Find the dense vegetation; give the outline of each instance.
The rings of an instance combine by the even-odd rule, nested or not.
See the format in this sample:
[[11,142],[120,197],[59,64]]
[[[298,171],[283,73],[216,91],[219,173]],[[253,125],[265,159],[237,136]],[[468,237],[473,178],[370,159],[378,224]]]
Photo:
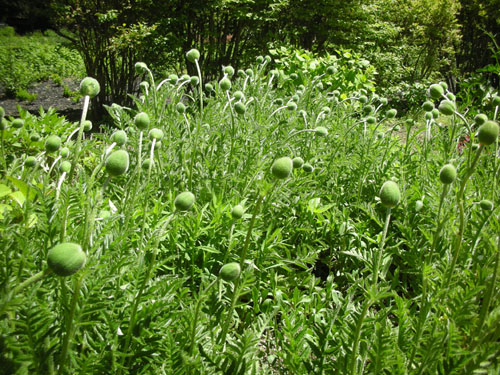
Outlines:
[[[172,76],[158,83],[145,63],[135,64],[135,76],[143,80],[132,109],[118,104],[107,107],[116,129],[90,135],[86,112],[101,88],[93,78],[84,79],[81,92],[85,97],[80,124],[69,124],[52,112],[2,120],[1,239],[1,369],[2,373],[59,374],[362,374],[483,374],[499,372],[500,332],[498,264],[500,255],[498,132],[497,116],[500,98],[494,95],[485,105],[465,114],[445,83],[431,85],[421,113],[412,120],[400,121],[386,99],[371,92],[370,67],[361,63],[352,77],[353,56],[344,54],[344,58],[316,61],[315,70],[285,72],[290,60],[276,67],[266,55],[245,70],[224,67],[222,80],[203,84],[198,75]],[[186,58],[197,68],[201,54],[191,49]]]

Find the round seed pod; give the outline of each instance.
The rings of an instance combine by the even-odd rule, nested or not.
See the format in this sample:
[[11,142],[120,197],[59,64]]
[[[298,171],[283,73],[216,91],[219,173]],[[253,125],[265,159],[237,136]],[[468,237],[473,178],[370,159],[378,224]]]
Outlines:
[[452,93],[447,93],[446,96],[448,99],[449,100],[454,102],[456,99],[455,95]]
[[84,96],[88,96],[91,98],[93,98],[99,94],[100,90],[100,86],[99,82],[95,79],[90,77],[85,77],[82,81],[80,85],[80,94]]
[[303,90],[299,89],[297,89],[295,93],[297,95],[301,96],[303,94]]
[[384,97],[380,98],[380,103],[383,105],[387,105],[388,103],[388,99]]
[[291,101],[287,103],[287,109],[291,111],[293,111],[297,109],[297,105],[296,103]]
[[[143,160],[142,164],[142,168],[145,170],[148,170],[151,164],[151,159],[147,158],[148,159]],[[153,164],[154,166],[154,162],[153,160]]]
[[155,139],[158,141],[159,141],[163,138],[164,134],[162,130],[160,129],[154,128],[149,131],[149,137],[151,140]]
[[36,158],[34,156],[30,156],[26,158],[24,163],[26,168],[32,168],[36,166],[37,162]]
[[433,119],[438,119],[439,117],[439,110],[436,108],[434,108],[431,112],[433,116]]
[[377,94],[373,94],[372,96],[372,100],[374,101],[378,101],[379,99],[379,95]]
[[384,138],[384,133],[382,132],[377,132],[376,137],[378,137],[376,138],[380,140]]
[[89,120],[85,120],[83,124],[83,127],[84,131],[90,131],[92,128],[92,122]]
[[228,281],[232,281],[236,280],[239,276],[241,272],[240,264],[235,262],[230,263],[226,264],[220,269],[220,276],[223,280]]
[[442,183],[445,184],[450,184],[454,182],[457,176],[457,172],[455,167],[451,164],[445,164],[441,169],[439,173],[439,177]]
[[252,69],[249,68],[245,70],[246,75],[250,77],[253,77],[254,73]]
[[369,124],[375,124],[376,122],[376,118],[373,116],[369,116],[364,120]]
[[69,161],[65,160],[59,166],[59,171],[67,173],[69,173],[71,169],[71,163]]
[[205,89],[209,92],[213,91],[213,85],[209,83],[208,83],[206,84],[205,85]]
[[126,132],[122,130],[118,130],[114,132],[111,137],[111,141],[115,143],[119,146],[122,146],[127,142],[128,138]]
[[186,57],[189,62],[194,63],[195,63],[196,60],[199,60],[200,56],[200,52],[196,49],[191,49],[186,53]]
[[416,212],[420,212],[423,208],[424,204],[422,200],[417,200],[415,203],[415,210]]
[[231,66],[227,66],[223,68],[223,73],[228,75],[228,77],[232,77],[234,75],[235,71],[233,67]]
[[238,204],[233,207],[231,211],[231,215],[234,220],[240,219],[244,214],[245,210],[243,206]]
[[267,63],[271,62],[271,57],[268,55],[267,54],[264,58]]
[[189,81],[191,77],[187,74],[185,74],[181,76],[180,79],[182,81]]
[[226,77],[225,77],[221,79],[219,83],[220,88],[224,91],[227,91],[231,89],[231,81]]
[[234,108],[236,113],[240,115],[243,115],[245,113],[246,109],[246,108],[245,104],[240,101],[236,103],[235,102]]
[[293,95],[291,99],[296,102],[299,101],[300,98],[299,95],[295,94],[296,95]]
[[486,210],[484,211],[489,211],[493,210],[494,206],[493,202],[490,200],[484,199],[480,201],[480,205],[481,209]]
[[490,145],[497,141],[499,134],[499,128],[498,124],[494,121],[485,121],[485,123],[479,127],[478,134],[478,140],[481,145]]
[[271,170],[272,174],[277,178],[280,179],[284,179],[288,178],[292,171],[293,167],[293,163],[291,158],[287,157],[283,157],[276,159],[272,165]]
[[426,113],[425,114],[425,119],[428,121],[432,120],[433,118],[432,112],[428,112]]
[[368,114],[372,114],[374,112],[375,108],[371,105],[367,105],[363,108],[363,112],[368,115]]
[[0,118],[3,118],[5,116],[5,112],[4,108],[0,106]]
[[46,140],[45,144],[45,148],[46,152],[50,153],[58,151],[61,146],[61,139],[59,136],[55,135],[50,135]]
[[40,139],[40,135],[38,133],[34,133],[30,135],[30,140],[33,142],[38,142]]
[[279,71],[276,69],[274,69],[270,71],[270,74],[273,76],[279,76]]
[[186,211],[190,209],[193,205],[195,201],[195,196],[190,192],[183,192],[178,195],[174,200],[174,204],[177,210],[182,211]]
[[440,84],[439,85],[445,90],[449,89],[448,88],[448,86],[446,82],[442,81],[438,83]]
[[422,107],[424,110],[424,111],[428,112],[432,111],[435,107],[433,103],[430,101],[425,101],[422,106]]
[[238,69],[237,75],[239,78],[244,79],[246,76],[246,74],[244,70],[240,69],[239,71]]
[[477,114],[474,119],[477,125],[481,125],[485,123],[488,119],[486,115],[484,114]]
[[141,62],[136,62],[138,63],[135,63],[134,67],[136,74],[142,75],[142,74],[146,73],[147,69],[147,65],[145,63]]
[[393,127],[393,130],[397,132],[401,130],[400,126],[398,125],[397,125]]
[[262,56],[257,56],[256,60],[258,64],[262,64],[264,61],[264,57]]
[[305,90],[305,86],[302,84],[301,84],[297,87],[298,89],[299,90],[303,92]]
[[454,103],[448,100],[444,100],[439,104],[438,108],[440,112],[441,113],[445,115],[449,116],[453,115],[455,111],[455,107]]
[[309,173],[313,172],[314,168],[310,163],[304,163],[302,166],[303,171],[307,173]]
[[326,136],[328,135],[328,131],[326,127],[320,126],[319,126],[314,129],[315,130],[315,134],[319,136]]
[[62,243],[55,246],[49,250],[47,261],[49,267],[57,276],[71,276],[82,268],[86,262],[86,255],[79,244],[67,242],[69,243]]
[[181,114],[185,113],[186,109],[185,105],[181,102],[180,102],[176,104],[176,111]]
[[443,96],[444,92],[444,91],[443,87],[439,84],[432,84],[429,89],[429,93],[431,97],[435,99],[439,99]]
[[199,84],[199,78],[196,76],[192,76],[191,75],[190,80],[191,85],[196,86]]
[[399,202],[401,197],[399,187],[397,183],[391,180],[387,180],[382,186],[379,195],[381,202],[386,208],[392,208],[396,206]]
[[237,100],[239,101],[240,100],[244,100],[245,98],[245,96],[243,92],[239,90],[233,93],[233,97]]
[[129,155],[127,151],[123,150],[118,150],[111,153],[106,160],[105,165],[106,171],[113,177],[119,176],[127,172],[129,165]]
[[363,95],[362,94],[359,98],[359,102],[363,104],[365,104],[369,101],[368,100],[367,96]]
[[175,74],[170,74],[168,77],[169,83],[173,84],[175,85],[179,79],[179,77]]
[[296,73],[292,73],[291,75],[290,73],[290,79],[292,80],[296,80],[298,79],[298,75]]
[[7,129],[8,125],[8,121],[3,117],[2,116],[0,123],[0,130],[4,130]]
[[147,113],[143,112],[139,112],[134,118],[134,123],[137,128],[141,130],[147,129],[149,127],[150,123],[150,119]]
[[386,113],[386,117],[389,118],[395,118],[397,114],[397,110],[393,108],[393,109],[388,110]]
[[278,106],[282,106],[283,104],[283,100],[282,98],[278,98],[274,100],[274,103]]
[[149,88],[150,87],[148,82],[146,81],[144,81],[139,84],[139,86],[140,90],[144,92],[148,90]]
[[18,129],[23,127],[25,123],[23,119],[17,118],[13,120],[11,124],[13,128],[14,128]]
[[70,155],[70,151],[68,147],[64,147],[60,149],[60,153],[61,157],[66,158]]
[[336,70],[334,66],[328,66],[326,70],[327,73],[330,74],[334,74]]
[[500,106],[500,96],[495,95],[492,99],[492,104],[495,106]]
[[300,168],[304,165],[304,160],[300,157],[296,157],[292,159],[293,168],[295,169]]

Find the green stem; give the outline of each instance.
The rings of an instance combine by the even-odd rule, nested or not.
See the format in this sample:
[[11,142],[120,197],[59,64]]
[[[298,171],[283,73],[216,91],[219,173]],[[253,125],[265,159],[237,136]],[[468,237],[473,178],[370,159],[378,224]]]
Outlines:
[[199,88],[200,106],[200,114],[202,117],[203,119],[203,86],[201,72],[198,61],[198,59],[195,59],[195,63],[197,70],[199,81]]
[[379,246],[376,262],[374,266],[373,282],[373,286],[376,286],[378,279],[380,264],[382,261],[383,250],[384,248],[386,237],[389,225],[391,214],[391,209],[390,206],[387,210],[385,223],[381,239]]
[[219,279],[215,279],[202,293],[200,284],[200,291],[198,296],[198,300],[195,309],[195,314],[192,323],[191,335],[189,352],[190,357],[193,354],[195,342],[196,330],[198,319],[199,314],[203,299],[205,293],[207,293],[212,287],[216,282]]
[[357,323],[353,343],[353,347],[352,352],[350,374],[355,375],[357,372],[357,354],[358,350],[359,342],[362,326],[370,305],[370,301],[366,300],[364,303],[363,308]]
[[[3,163],[3,171],[5,175],[7,172],[7,165],[5,157],[4,146],[4,129],[2,129],[1,132],[1,151]],[[2,119],[4,118],[0,118],[0,121],[4,120]],[[1,123],[0,126],[2,126]]]
[[71,181],[74,174],[77,163],[79,158],[84,128],[84,122],[85,122],[89,106],[90,98],[88,95],[84,97],[84,102],[81,119],[80,121],[80,125],[74,151],[73,158],[71,165],[70,174],[69,172],[68,180]]

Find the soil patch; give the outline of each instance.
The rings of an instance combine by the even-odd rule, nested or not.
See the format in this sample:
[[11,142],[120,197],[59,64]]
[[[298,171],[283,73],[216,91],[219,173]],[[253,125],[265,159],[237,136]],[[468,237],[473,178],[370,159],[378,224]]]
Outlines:
[[8,98],[3,91],[0,94],[0,105],[4,108],[6,115],[15,117],[19,115],[17,108],[18,105],[33,114],[38,114],[41,106],[45,111],[51,107],[56,109],[60,114],[65,116],[70,121],[78,121],[81,114],[82,103],[76,103],[70,98],[64,96],[64,85],[68,87],[73,91],[77,91],[79,87],[79,81],[75,81],[70,79],[64,79],[62,86],[50,80],[33,85],[28,91],[33,94],[37,94],[37,98],[33,102],[21,101],[15,98]]

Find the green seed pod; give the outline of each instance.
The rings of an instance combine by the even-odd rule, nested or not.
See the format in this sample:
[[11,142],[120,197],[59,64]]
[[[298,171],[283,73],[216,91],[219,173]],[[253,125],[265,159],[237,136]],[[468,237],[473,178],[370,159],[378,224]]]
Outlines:
[[195,201],[195,196],[190,192],[183,192],[178,195],[174,200],[174,204],[177,210],[182,211],[186,211],[190,209],[193,205]]
[[379,195],[381,202],[386,208],[392,208],[396,206],[399,202],[401,197],[399,188],[397,183],[393,181],[389,180],[382,185]]
[[86,262],[86,255],[79,244],[71,243],[62,243],[55,246],[49,250],[47,261],[49,267],[57,276],[71,276],[82,268]]
[[298,89],[299,90],[303,92],[305,90],[305,86],[302,84],[301,84],[297,87]]
[[4,108],[0,106],[0,118],[3,118],[5,116],[5,112]]
[[363,95],[362,94],[359,98],[359,102],[363,104],[365,104],[369,101],[368,100],[367,96]]
[[449,116],[453,115],[455,111],[455,107],[454,103],[448,100],[444,100],[439,104],[438,108],[441,114]]
[[176,108],[177,112],[181,114],[185,113],[186,109],[185,105],[181,102],[179,102],[178,104],[177,102]]
[[91,130],[92,128],[92,122],[89,120],[85,120],[83,124],[83,130],[86,131],[86,132]]
[[220,276],[223,280],[228,281],[232,281],[236,280],[239,276],[241,272],[240,264],[235,262],[230,263],[226,264],[220,269]]
[[270,74],[273,76],[279,76],[279,71],[276,69],[274,69],[270,71]]
[[321,111],[325,113],[325,114],[329,114],[331,111],[330,107],[326,106],[323,106],[321,109]]
[[292,159],[293,167],[295,169],[301,168],[304,164],[304,160],[300,157],[296,157]]
[[322,82],[318,82],[316,86],[315,87],[319,90],[323,90],[324,87]]
[[296,95],[293,95],[291,99],[296,102],[299,101],[300,98],[299,95],[295,94]]
[[328,135],[328,131],[326,127],[320,126],[314,129],[316,135],[321,136],[326,136]]
[[200,52],[196,49],[191,49],[186,53],[186,57],[189,62],[194,63],[195,63],[196,60],[199,60],[200,56]]
[[185,74],[181,76],[180,79],[182,81],[189,81],[191,77],[187,74]]
[[70,151],[68,147],[64,147],[60,149],[60,153],[61,157],[66,158],[70,155]]
[[245,70],[246,75],[250,77],[253,77],[254,73],[252,69],[249,68]]
[[374,101],[378,101],[379,99],[379,95],[377,94],[373,94],[372,96],[372,100]]
[[294,102],[291,101],[287,103],[287,108],[288,110],[293,111],[297,109],[297,104]]
[[169,83],[173,84],[174,85],[178,83],[176,82],[180,79],[179,78],[176,74],[170,74],[168,77]]
[[150,123],[150,119],[147,113],[143,112],[139,112],[134,118],[134,123],[137,128],[141,130],[147,129],[149,127]]
[[380,98],[380,103],[383,105],[387,105],[388,103],[388,99],[384,97]]
[[494,206],[493,202],[489,200],[485,199],[484,199],[480,201],[480,205],[481,209],[486,210],[484,211],[489,211],[493,210]]
[[191,75],[190,80],[191,85],[196,86],[199,84],[199,78],[196,76],[192,76]]
[[376,119],[374,116],[368,116],[365,120],[367,124],[375,124],[377,120]]
[[336,70],[334,66],[328,66],[326,70],[327,74],[334,74]]
[[0,130],[6,130],[8,126],[8,122],[3,116],[0,120]]
[[23,119],[17,118],[13,120],[11,124],[13,128],[14,128],[18,129],[23,127],[25,123],[25,121]]
[[416,212],[420,212],[423,208],[424,204],[422,200],[417,200],[415,203],[415,210]]
[[382,132],[377,132],[376,137],[378,137],[376,138],[380,140],[384,138],[384,133]]
[[477,114],[474,119],[477,125],[483,125],[488,119],[486,115],[484,114]]
[[283,104],[283,100],[282,98],[278,98],[274,100],[274,103],[278,106],[282,106]]
[[439,110],[436,108],[434,108],[431,112],[433,116],[433,119],[438,119],[439,117]]
[[256,60],[258,64],[262,64],[264,61],[264,57],[262,56],[257,56]]
[[446,96],[449,100],[454,102],[456,99],[455,95],[452,93],[447,93]]
[[246,76],[246,74],[244,70],[240,69],[239,71],[238,69],[237,75],[239,78],[244,79]]
[[439,85],[445,90],[449,89],[448,88],[448,86],[446,82],[441,81],[440,83],[439,81]]
[[129,155],[127,151],[123,150],[119,150],[111,153],[106,160],[105,165],[106,171],[113,177],[119,176],[127,172],[129,165]]
[[219,83],[220,88],[224,91],[227,91],[231,89],[231,81],[226,77],[222,79],[221,79]]
[[271,62],[271,57],[268,55],[267,55],[264,57],[266,62],[268,63]]
[[148,90],[149,88],[150,87],[148,82],[146,81],[144,81],[139,84],[139,89],[144,92]]
[[302,96],[303,94],[303,90],[299,89],[297,89],[295,93],[297,95]]
[[240,219],[244,214],[245,210],[243,206],[238,204],[233,207],[231,211],[231,215],[234,220]]
[[55,135],[50,135],[46,140],[45,144],[45,148],[46,152],[50,153],[58,151],[61,146],[61,139],[59,136]]
[[445,164],[441,169],[439,173],[439,177],[442,183],[445,184],[450,184],[454,182],[457,176],[457,172],[455,167],[451,164]]
[[151,140],[155,139],[158,141],[159,141],[163,138],[164,134],[162,130],[160,129],[154,128],[149,131],[149,137]]
[[85,77],[82,81],[80,85],[80,94],[84,96],[88,96],[91,98],[93,98],[99,94],[100,90],[100,86],[99,82],[95,79],[90,77]]
[[339,97],[340,95],[340,91],[338,90],[334,90],[333,93],[334,96]]
[[292,171],[293,167],[293,163],[291,158],[287,157],[282,157],[275,160],[271,168],[271,171],[274,176],[279,179],[284,179],[288,178]]
[[69,173],[71,169],[71,163],[69,161],[65,160],[59,166],[59,170],[60,172]]
[[205,84],[205,90],[207,90],[209,92],[213,91],[213,85],[209,83]]
[[495,95],[492,99],[492,102],[493,106],[500,106],[500,96]]
[[397,132],[401,130],[400,126],[398,125],[397,125],[393,127],[393,130]]
[[432,84],[429,89],[429,93],[431,97],[435,99],[439,99],[443,96],[444,92],[444,90],[442,86],[438,84]]
[[296,80],[298,79],[298,75],[296,73],[292,73],[291,75],[290,73],[290,79],[292,80]]
[[34,133],[30,135],[30,140],[33,142],[38,142],[40,139],[40,135],[38,133]]
[[487,121],[479,127],[478,134],[478,140],[481,145],[490,145],[496,142],[499,135],[499,128],[498,124],[494,121]]
[[372,105],[366,105],[363,109],[363,111],[366,115],[374,113],[375,109]]
[[[151,159],[147,158],[148,159],[143,160],[142,164],[142,168],[145,170],[148,170],[151,164]],[[154,166],[154,162],[153,160],[153,164]]]
[[245,96],[243,92],[238,90],[239,91],[235,91],[233,95],[234,98],[239,101],[241,100],[245,100]]
[[240,102],[235,103],[234,108],[236,113],[240,115],[243,115],[245,113],[246,109],[246,108],[245,104],[239,101]]
[[432,120],[433,118],[432,112],[428,112],[426,113],[425,114],[425,119],[428,121]]
[[25,167],[30,168],[32,168],[36,166],[37,162],[36,158],[34,156],[30,156],[25,159]]
[[310,163],[304,163],[302,167],[303,171],[307,173],[309,173],[313,172],[314,168]]
[[119,146],[122,146],[127,142],[128,138],[128,137],[125,131],[121,130],[118,130],[114,132],[111,137],[111,141],[115,143]]
[[225,75],[226,73],[228,77],[232,77],[234,75],[235,71],[233,67],[231,66],[227,66],[223,68],[223,72]]
[[422,106],[422,107],[424,110],[424,111],[428,112],[432,111],[435,107],[433,103],[430,101],[425,101]]
[[143,74],[147,72],[147,66],[145,63],[141,62],[136,62],[138,63],[135,63],[134,67],[136,74],[142,75]]
[[397,114],[397,110],[393,108],[393,109],[388,110],[386,113],[386,117],[389,118],[395,118]]

